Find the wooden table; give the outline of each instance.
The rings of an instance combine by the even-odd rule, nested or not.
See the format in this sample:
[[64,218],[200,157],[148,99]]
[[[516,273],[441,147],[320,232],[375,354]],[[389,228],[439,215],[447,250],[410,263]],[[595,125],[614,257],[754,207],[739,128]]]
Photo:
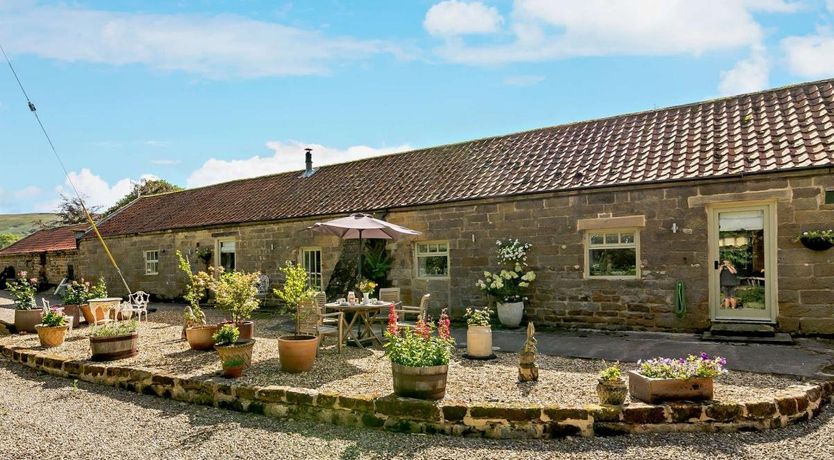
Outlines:
[[[348,341],[353,340],[355,344],[364,349],[363,342],[371,341],[375,341],[380,345],[384,344],[379,336],[373,329],[371,321],[371,314],[379,313],[382,309],[387,307],[388,303],[372,304],[355,304],[351,305],[336,303],[325,303],[326,309],[336,311],[344,312],[346,317],[349,313],[353,314],[351,319],[346,328]],[[353,331],[355,325],[357,329],[355,335]]]

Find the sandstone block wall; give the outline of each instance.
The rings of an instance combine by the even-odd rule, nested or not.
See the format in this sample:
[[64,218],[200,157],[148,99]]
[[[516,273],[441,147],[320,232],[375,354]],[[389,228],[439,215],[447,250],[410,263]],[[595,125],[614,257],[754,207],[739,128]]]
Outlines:
[[68,265],[77,265],[77,251],[56,251],[55,252],[28,254],[24,254],[5,256],[0,256],[0,270],[4,269],[8,266],[13,266],[16,272],[27,271],[30,276],[45,276],[48,284],[56,285],[66,276],[68,269]]

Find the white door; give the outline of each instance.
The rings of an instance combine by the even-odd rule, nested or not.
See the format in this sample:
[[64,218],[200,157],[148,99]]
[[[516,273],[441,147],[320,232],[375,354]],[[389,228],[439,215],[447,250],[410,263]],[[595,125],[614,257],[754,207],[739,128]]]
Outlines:
[[771,204],[714,206],[709,211],[710,283],[710,305],[713,321],[750,321],[775,322],[776,316],[776,240],[775,205]]

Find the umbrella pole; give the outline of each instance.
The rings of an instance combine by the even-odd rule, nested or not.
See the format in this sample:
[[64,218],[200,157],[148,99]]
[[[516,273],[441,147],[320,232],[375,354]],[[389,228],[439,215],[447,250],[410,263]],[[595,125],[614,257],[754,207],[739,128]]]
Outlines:
[[362,266],[363,246],[362,231],[364,231],[360,229],[359,232],[359,263],[358,267],[359,281],[363,280],[362,279]]

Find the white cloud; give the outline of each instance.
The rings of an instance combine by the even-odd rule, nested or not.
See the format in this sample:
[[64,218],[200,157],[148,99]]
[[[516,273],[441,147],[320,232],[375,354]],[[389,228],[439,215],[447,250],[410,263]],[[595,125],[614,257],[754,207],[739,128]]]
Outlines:
[[364,59],[382,53],[401,54],[401,50],[385,42],[328,36],[318,31],[286,26],[235,15],[165,14],[125,13],[59,5],[34,5],[18,2],[6,3],[0,16],[0,39],[9,53],[30,55],[70,62],[78,61],[119,65],[140,64],[167,71],[183,71],[214,78],[323,74],[333,63]]
[[585,56],[628,55],[698,55],[712,51],[729,50],[756,46],[762,42],[764,31],[754,17],[754,12],[785,13],[795,11],[798,7],[796,3],[777,0],[754,1],[750,0],[636,0],[632,1],[610,0],[515,0],[510,28],[514,32],[509,40],[499,37],[491,43],[474,45],[466,43],[463,39],[445,40],[438,51],[441,56],[452,61],[472,64],[493,64],[560,59]]
[[834,0],[827,0],[827,3],[826,3],[828,11],[832,13],[834,13]]
[[17,199],[28,199],[38,195],[43,191],[39,187],[35,186],[28,186],[21,189],[17,190],[13,192],[13,196]]
[[446,0],[432,6],[426,14],[423,25],[427,32],[436,36],[453,36],[471,34],[486,34],[498,31],[503,21],[502,17],[496,8],[484,4],[478,1],[469,2],[454,0]]
[[275,153],[271,156],[256,156],[239,160],[229,160],[209,159],[189,176],[187,180],[188,187],[195,187],[218,183],[236,179],[256,177],[276,173],[304,169],[304,147],[311,147],[313,151],[313,159],[314,167],[409,150],[411,146],[403,145],[392,147],[377,148],[366,146],[353,146],[343,149],[314,144],[307,144],[296,141],[284,142],[270,141],[265,145]]
[[28,186],[21,189],[8,191],[0,187],[0,214],[25,212],[28,208],[28,204],[27,200],[35,197],[43,191],[35,186]]
[[522,87],[527,86],[532,86],[537,84],[545,80],[545,76],[535,75],[514,75],[503,78],[503,84],[510,86],[518,86]]
[[111,185],[100,176],[93,173],[90,169],[82,168],[79,172],[71,171],[68,178],[63,185],[56,187],[56,199],[36,204],[36,208],[41,211],[55,211],[60,203],[59,195],[75,196],[70,180],[75,187],[82,196],[88,206],[99,206],[105,209],[109,207],[133,189],[133,184],[142,179],[158,179],[158,177],[150,174],[144,174],[135,179],[129,178],[120,179]]
[[769,76],[770,64],[764,48],[760,47],[754,47],[751,51],[750,56],[745,59],[738,61],[733,68],[727,71],[721,72],[719,87],[720,94],[726,96],[758,91],[765,89],[769,86]]
[[793,73],[806,78],[824,78],[834,76],[834,32],[829,29],[820,28],[816,34],[788,37],[782,40],[781,44],[789,70]]

